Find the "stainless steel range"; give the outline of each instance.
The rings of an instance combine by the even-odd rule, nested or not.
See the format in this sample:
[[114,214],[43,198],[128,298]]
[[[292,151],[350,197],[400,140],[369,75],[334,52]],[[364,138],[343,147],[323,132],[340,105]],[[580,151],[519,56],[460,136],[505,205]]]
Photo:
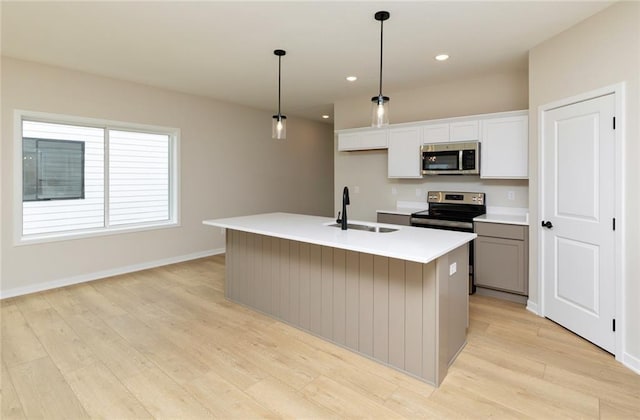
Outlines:
[[[411,214],[411,226],[468,232],[473,232],[473,218],[482,215],[486,213],[485,194],[476,192],[460,192],[438,191],[429,191],[427,197],[427,201],[430,209],[423,211]],[[475,292],[473,265],[473,240],[469,247],[469,292],[470,294]]]

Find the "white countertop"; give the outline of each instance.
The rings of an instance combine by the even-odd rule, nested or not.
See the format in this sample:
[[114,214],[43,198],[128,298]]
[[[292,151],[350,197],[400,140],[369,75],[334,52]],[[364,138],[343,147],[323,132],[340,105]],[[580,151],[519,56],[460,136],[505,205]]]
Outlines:
[[488,207],[486,215],[479,216],[473,219],[476,222],[501,223],[505,224],[524,225],[528,226],[529,224],[528,210],[526,209],[516,208]]
[[349,220],[349,223],[353,223],[394,228],[399,230],[388,233],[377,233],[351,229],[343,231],[338,227],[326,226],[336,221],[327,217],[312,216],[286,213],[269,213],[255,215],[209,220],[205,220],[202,224],[297,241],[406,260],[421,263],[428,263],[476,238],[477,234],[406,226],[390,225]]
[[[473,219],[474,222],[502,223],[506,224],[523,225],[529,225],[528,216],[528,209],[524,208],[494,207],[488,207],[485,215],[479,216]],[[429,207],[426,203],[414,202],[404,202],[398,201],[396,209],[389,209],[377,210],[377,213],[384,213],[410,216],[413,213],[425,210]]]
[[397,201],[396,209],[391,209],[377,210],[376,213],[383,213],[403,215],[407,215],[409,216],[414,213],[428,209],[428,204],[425,202],[399,201]]
[[417,212],[422,211],[427,209],[413,208],[399,208],[401,207],[394,209],[390,209],[376,210],[376,213],[383,213],[390,214],[405,215],[409,216],[414,213]]
[[520,225],[529,225],[528,219],[526,216],[518,215],[492,214],[487,213],[487,214],[474,218],[473,221],[476,222],[498,223]]

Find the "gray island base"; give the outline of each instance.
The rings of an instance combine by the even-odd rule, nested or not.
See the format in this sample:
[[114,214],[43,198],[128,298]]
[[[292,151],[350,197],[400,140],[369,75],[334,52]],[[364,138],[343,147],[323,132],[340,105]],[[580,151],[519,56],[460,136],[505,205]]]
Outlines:
[[[228,299],[254,309],[296,327],[437,386],[442,382],[449,366],[465,345],[468,320],[468,247],[466,243],[428,263],[421,263],[253,233],[226,229],[226,269],[225,294]],[[454,264],[457,269],[453,275],[449,274]]]

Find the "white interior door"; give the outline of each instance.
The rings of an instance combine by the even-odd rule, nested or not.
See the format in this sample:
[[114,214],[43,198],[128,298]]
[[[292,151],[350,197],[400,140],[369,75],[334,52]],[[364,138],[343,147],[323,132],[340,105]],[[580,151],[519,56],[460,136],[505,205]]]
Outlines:
[[615,238],[614,234],[615,140],[613,124],[615,105],[615,94],[595,98],[544,112],[543,169],[543,202],[542,223],[549,222],[553,227],[542,227],[542,270],[544,286],[544,315],[610,352],[615,352],[615,334],[612,329],[615,312]]

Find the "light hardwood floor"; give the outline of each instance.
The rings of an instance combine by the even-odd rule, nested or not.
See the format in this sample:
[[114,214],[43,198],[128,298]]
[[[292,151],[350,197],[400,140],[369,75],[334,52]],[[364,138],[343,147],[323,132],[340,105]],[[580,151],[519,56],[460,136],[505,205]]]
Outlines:
[[616,362],[612,356],[551,322],[528,313],[523,306],[480,296],[471,296],[469,341],[438,389],[262,315],[223,299],[224,257],[217,256],[2,301],[2,374],[2,418],[180,418],[341,418],[350,417],[391,418],[640,418],[640,377]]

